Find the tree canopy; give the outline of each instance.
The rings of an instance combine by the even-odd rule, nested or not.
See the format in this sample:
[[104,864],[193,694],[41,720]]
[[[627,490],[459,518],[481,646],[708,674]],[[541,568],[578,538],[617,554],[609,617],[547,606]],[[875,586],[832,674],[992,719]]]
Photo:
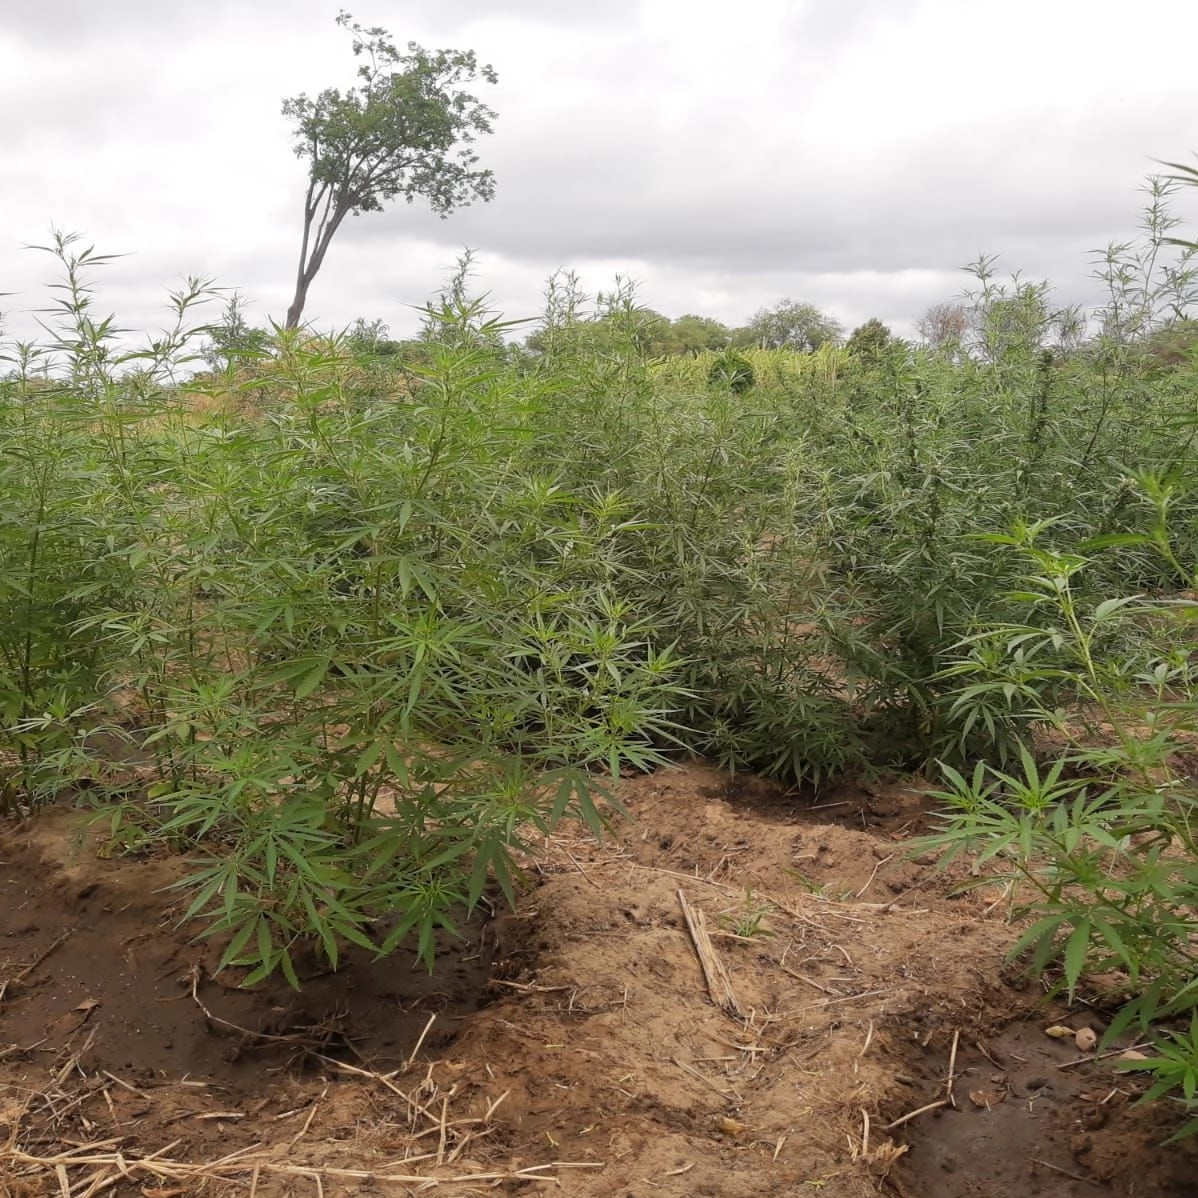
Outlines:
[[892,330],[877,318],[871,318],[853,331],[846,345],[847,350],[856,360],[869,365],[877,364],[884,357],[887,347],[893,339]]
[[441,217],[476,199],[491,200],[495,188],[492,171],[479,168],[471,146],[479,134],[490,133],[496,113],[460,86],[479,78],[493,85],[498,79],[490,65],[479,65],[473,51],[426,50],[412,42],[401,54],[384,28],[356,25],[348,12],[340,12],[336,23],[352,33],[352,54],[363,60],[357,71],[361,84],[345,91],[330,87],[314,98],[302,93],[283,102],[283,114],[294,122],[296,156],[309,160],[309,175],[295,293],[285,321],[288,328],[299,325],[311,283],[319,271],[332,240],[347,215],[382,210],[385,203],[400,197],[410,202],[421,195]]
[[794,301],[788,298],[782,300],[774,307],[760,309],[746,327],[737,331],[735,342],[738,346],[756,346],[773,349],[787,348],[812,352],[825,343],[839,343],[843,337],[843,328],[836,320],[820,311],[814,304]]
[[730,346],[732,333],[724,324],[715,319],[695,314],[685,314],[672,321],[666,346],[666,353],[691,353],[696,354],[709,350],[722,350]]
[[953,301],[934,304],[927,309],[916,326],[921,340],[933,350],[953,354],[960,352],[970,327],[969,311],[963,303]]

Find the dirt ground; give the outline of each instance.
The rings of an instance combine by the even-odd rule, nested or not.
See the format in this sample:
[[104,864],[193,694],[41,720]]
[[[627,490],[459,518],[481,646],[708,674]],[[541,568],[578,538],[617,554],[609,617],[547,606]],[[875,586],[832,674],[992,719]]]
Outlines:
[[236,975],[211,976],[216,950],[175,926],[178,912],[162,889],[180,874],[177,860],[100,857],[83,812],[61,809],[5,830],[0,841],[0,1197],[126,1196],[445,1195],[565,1193],[583,1198],[759,1198],[763,1195],[922,1198],[1181,1198],[1198,1193],[1198,1156],[1191,1142],[1164,1147],[1171,1110],[1133,1105],[1137,1083],[1044,1030],[1055,1024],[1102,1029],[1101,1007],[1060,1008],[1003,964],[1014,936],[991,892],[953,897],[951,882],[907,854],[907,840],[923,828],[929,802],[915,783],[833,792],[811,802],[693,763],[620,784],[628,816],[602,844],[568,830],[536,848],[520,910],[472,923],[430,976],[402,953],[380,962],[352,955],[337,975],[311,970],[299,995],[280,983],[239,990]]

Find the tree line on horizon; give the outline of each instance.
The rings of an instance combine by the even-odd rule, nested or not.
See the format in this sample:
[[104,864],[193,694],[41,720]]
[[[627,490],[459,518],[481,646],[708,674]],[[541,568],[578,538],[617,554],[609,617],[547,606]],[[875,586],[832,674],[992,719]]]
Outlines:
[[[1138,345],[1145,358],[1163,369],[1187,362],[1198,348],[1198,322],[1181,311],[1146,328],[1112,327],[1109,316],[1093,329],[1077,309],[1053,310],[1047,284],[1034,284],[1018,279],[997,283],[991,272],[992,262],[981,260],[968,269],[982,282],[980,291],[930,305],[916,323],[917,345],[957,360],[997,361],[1016,343],[1060,356],[1108,342]],[[601,294],[593,312],[572,312],[567,323],[586,331],[590,342],[601,347],[605,339],[650,359],[732,353],[751,349],[813,353],[828,347],[842,348],[851,359],[874,365],[883,359],[889,346],[903,342],[879,317],[870,318],[846,334],[844,325],[812,303],[783,299],[771,307],[762,307],[744,326],[730,326],[710,316],[689,313],[673,318],[624,296],[622,305]],[[277,331],[249,323],[240,294],[231,295],[220,321],[209,328],[209,340],[204,356],[210,369],[225,369],[270,353]],[[346,347],[356,355],[417,360],[443,333],[432,305],[416,337],[394,339],[385,320],[358,317],[342,334]],[[495,345],[536,358],[546,349],[549,324],[543,321],[523,339],[506,341],[496,332]]]
[[[391,201],[422,199],[443,219],[474,201],[489,202],[496,192],[493,172],[479,166],[473,143],[492,132],[497,113],[464,87],[479,82],[496,85],[498,74],[471,51],[427,50],[411,41],[402,52],[384,27],[360,25],[342,10],[335,23],[350,35],[358,85],[347,89],[327,88],[313,98],[304,92],[283,101],[283,114],[293,122],[295,153],[309,166],[296,285],[283,328],[300,328],[309,290],[345,217],[380,211]],[[1158,271],[1155,250],[1148,261],[1135,261],[1133,245],[1112,245],[1097,255],[1096,277],[1122,297],[1095,331],[1079,309],[1052,309],[1048,284],[996,277],[993,258],[983,257],[968,267],[978,290],[930,307],[917,324],[920,344],[954,355],[996,361],[1010,342],[1069,352],[1096,337],[1126,344],[1164,335],[1163,355],[1184,353],[1194,337],[1185,310],[1195,283],[1189,252],[1155,281],[1156,295],[1136,291],[1135,282]],[[632,346],[651,357],[758,349],[815,352],[827,345],[843,345],[855,357],[875,358],[894,337],[884,322],[872,317],[846,337],[843,325],[815,305],[788,297],[760,310],[742,327],[730,327],[712,317],[689,312],[673,319],[637,304]],[[1144,228],[1150,245],[1167,244],[1173,223],[1163,202],[1172,186],[1198,183],[1198,169],[1170,162],[1174,175],[1148,184],[1151,197]],[[210,360],[266,346],[270,333],[249,328],[236,296],[214,336]],[[581,318],[571,306],[568,321],[590,323],[601,344],[604,323],[616,317],[626,335],[632,292],[619,283],[608,307],[597,295],[594,313]],[[406,343],[393,341],[384,323],[359,319],[348,332],[354,347],[376,353],[398,353]],[[572,274],[555,275],[572,298],[580,296]],[[522,343],[535,354],[546,331],[538,328]],[[438,330],[436,319],[429,320],[419,340],[430,341]],[[1170,318],[1158,320],[1161,296],[1169,295]]]

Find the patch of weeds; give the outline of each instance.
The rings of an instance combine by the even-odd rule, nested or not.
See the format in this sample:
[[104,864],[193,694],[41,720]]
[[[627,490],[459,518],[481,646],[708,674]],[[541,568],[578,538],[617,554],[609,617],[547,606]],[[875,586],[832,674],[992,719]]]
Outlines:
[[746,888],[743,901],[737,908],[720,913],[719,924],[730,934],[740,939],[748,940],[772,938],[775,934],[768,922],[775,909],[771,903],[755,895],[751,888]]

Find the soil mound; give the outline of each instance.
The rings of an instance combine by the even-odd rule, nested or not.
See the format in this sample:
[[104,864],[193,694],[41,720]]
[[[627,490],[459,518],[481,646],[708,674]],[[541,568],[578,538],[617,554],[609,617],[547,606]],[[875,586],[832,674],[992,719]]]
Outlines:
[[103,858],[81,812],[58,810],[6,833],[0,846],[0,1195],[352,1195],[528,1193],[547,1185],[580,1198],[746,1198],[813,1193],[842,1198],[888,1193],[907,1198],[1134,1198],[1192,1196],[1198,1160],[1188,1144],[1165,1147],[1167,1107],[1134,1107],[1135,1082],[1043,1033],[1051,1023],[1098,1024],[1096,1011],[1064,1011],[1009,975],[1003,959],[1015,936],[979,893],[955,898],[947,880],[907,853],[929,804],[916,784],[840,792],[809,803],[696,763],[621,784],[628,815],[602,844],[568,830],[534,847],[520,911],[467,924],[463,940],[445,944],[433,975],[403,952],[380,962],[352,952],[335,975],[311,965],[299,995],[280,981],[243,990],[233,970],[213,977],[217,951],[179,927],[168,886],[185,868],[179,860]]

